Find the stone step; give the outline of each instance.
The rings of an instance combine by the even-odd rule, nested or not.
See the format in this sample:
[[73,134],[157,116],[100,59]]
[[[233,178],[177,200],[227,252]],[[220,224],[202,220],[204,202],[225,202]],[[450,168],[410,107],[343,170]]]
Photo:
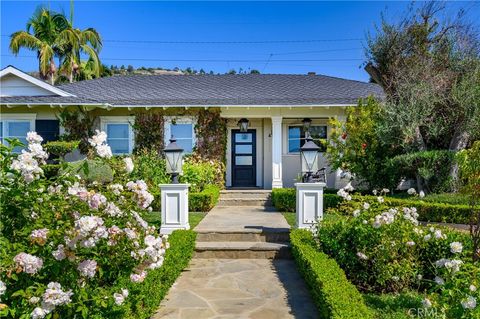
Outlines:
[[241,197],[233,198],[223,198],[221,197],[217,205],[220,206],[272,206],[272,203],[270,199],[247,198],[239,198]]
[[196,241],[195,256],[197,258],[213,258],[236,259],[288,259],[292,258],[289,243],[253,242],[204,242]]
[[223,199],[226,198],[242,198],[259,199],[263,199],[268,200],[271,196],[271,191],[247,191],[249,190],[241,191],[232,191],[229,190],[225,191],[221,191],[221,197],[219,197]]
[[289,242],[289,231],[279,230],[281,231],[267,230],[269,231],[255,232],[233,231],[203,231],[197,232],[197,241],[202,242],[267,242],[280,243]]

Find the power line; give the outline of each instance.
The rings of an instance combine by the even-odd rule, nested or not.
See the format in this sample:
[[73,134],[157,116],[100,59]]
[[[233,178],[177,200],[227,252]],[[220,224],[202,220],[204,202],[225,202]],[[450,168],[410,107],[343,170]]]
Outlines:
[[[319,62],[342,61],[363,61],[363,59],[353,58],[324,59],[278,59],[274,60],[268,59],[160,59],[138,58],[103,58],[100,60],[133,61],[148,61],[171,62],[256,62],[260,63],[269,62]],[[35,56],[19,56],[21,55],[15,57],[28,58],[38,58]],[[14,57],[16,56],[3,54],[1,56],[10,57]]]
[[[154,40],[130,40],[108,39],[103,39],[102,42],[119,43],[146,43],[151,44],[155,43],[162,44],[267,44],[290,43],[307,43],[330,42],[339,42],[360,41],[364,40],[360,38],[340,38],[338,39],[316,39],[294,40],[269,40],[247,41],[188,41]],[[2,37],[10,37],[10,35],[3,34]]]

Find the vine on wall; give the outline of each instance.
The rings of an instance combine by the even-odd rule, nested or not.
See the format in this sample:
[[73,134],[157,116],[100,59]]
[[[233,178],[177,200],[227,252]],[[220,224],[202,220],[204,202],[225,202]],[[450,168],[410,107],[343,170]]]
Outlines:
[[162,112],[145,112],[143,113],[137,113],[135,117],[135,121],[133,125],[133,129],[135,130],[135,147],[134,152],[137,153],[143,150],[155,151],[160,154],[164,148],[164,116]]
[[79,148],[82,154],[87,154],[89,150],[88,138],[93,135],[94,122],[97,118],[90,113],[79,106],[76,110],[72,111],[67,109],[62,110],[57,116],[59,120],[61,126],[63,126],[66,132],[62,135],[62,139],[68,141],[80,141]]
[[220,110],[202,110],[198,112],[197,123],[195,127],[195,131],[197,140],[197,144],[194,152],[202,158],[210,160],[215,160],[225,164],[226,156],[227,134],[227,120],[220,117]]

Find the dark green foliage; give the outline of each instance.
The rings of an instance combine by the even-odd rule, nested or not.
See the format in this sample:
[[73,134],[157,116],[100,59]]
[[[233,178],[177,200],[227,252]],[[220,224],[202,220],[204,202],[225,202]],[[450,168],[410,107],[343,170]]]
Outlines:
[[204,188],[203,191],[195,193],[189,193],[189,210],[193,212],[208,212],[217,204],[220,193],[219,187],[215,185],[209,185]]
[[112,309],[107,313],[102,316],[102,318],[133,318],[137,319],[150,318],[153,313],[157,310],[161,301],[177,278],[188,264],[193,255],[195,244],[196,233],[190,230],[176,230],[169,236],[170,248],[166,251],[164,263],[162,267],[154,270],[150,270],[148,276],[142,284],[136,284],[131,282],[129,278],[123,278],[118,281],[118,291],[121,288],[127,288],[130,294],[127,300],[129,308],[125,313],[121,313]]
[[78,141],[52,141],[45,143],[43,146],[48,153],[55,155],[61,158],[62,158],[67,154],[78,148],[80,142]]
[[322,252],[318,250],[311,234],[306,230],[293,230],[290,235],[292,248],[292,252],[300,272],[309,286],[313,299],[319,310],[320,318],[351,319],[365,318],[363,319],[373,318],[371,311],[367,308],[360,294],[353,284],[348,281],[343,270],[338,265],[335,261]]
[[61,138],[68,141],[80,141],[79,146],[78,146],[80,150],[83,154],[87,154],[90,147],[88,140],[93,134],[94,123],[96,118],[89,112],[79,106],[77,109],[65,109],[58,114],[59,121],[61,126],[65,127],[65,133]]
[[[278,188],[272,190],[272,203],[276,209],[282,212],[294,212],[296,209],[296,190],[293,188]],[[336,195],[336,191],[330,190],[325,190],[323,198],[324,202],[324,209],[337,207],[341,203],[342,199],[340,196]]]
[[410,153],[396,156],[390,160],[390,165],[396,168],[399,175],[408,179],[415,179],[417,175],[423,178],[426,187],[429,192],[436,192],[434,193],[449,191],[451,188],[449,175],[451,166],[455,157],[455,152],[447,150],[433,150],[431,151],[426,151]]
[[160,152],[162,152],[164,147],[164,115],[159,112],[147,112],[143,113],[137,113],[135,117],[135,122],[133,123],[133,128],[135,131],[135,153],[143,151],[149,151],[159,156]]
[[197,122],[195,126],[195,132],[197,137],[197,141],[195,149],[195,153],[204,159],[215,160],[225,164],[226,157],[225,159],[227,140],[227,119],[220,117],[220,110],[200,110],[198,113]]
[[42,166],[42,169],[44,173],[44,176],[48,179],[55,178],[53,177],[57,176],[59,169],[60,171],[61,165],[59,164],[47,164]]

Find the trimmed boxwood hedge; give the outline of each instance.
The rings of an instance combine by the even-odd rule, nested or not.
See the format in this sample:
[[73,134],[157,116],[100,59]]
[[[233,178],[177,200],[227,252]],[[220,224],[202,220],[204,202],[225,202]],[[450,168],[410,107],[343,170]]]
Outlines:
[[214,185],[207,185],[201,192],[195,193],[189,193],[189,210],[192,212],[207,212],[211,210],[217,203],[219,198],[220,190],[218,186]]
[[307,230],[297,229],[291,232],[290,237],[293,255],[299,270],[309,287],[314,301],[317,306],[320,318],[327,319],[356,319],[360,318],[365,319],[373,318],[373,314],[365,304],[361,295],[354,285],[348,281],[344,272],[339,266],[336,261],[317,249],[311,233]]
[[[296,190],[293,188],[278,188],[272,190],[272,202],[276,209],[283,212],[294,212],[296,209]],[[333,194],[331,190],[324,190],[324,194],[323,198],[324,204],[324,209],[337,207],[343,199],[339,195]]]
[[136,284],[131,282],[129,278],[121,278],[116,286],[120,288],[127,288],[129,291],[129,297],[125,300],[128,306],[125,312],[111,309],[98,317],[101,318],[132,318],[139,319],[150,318],[157,309],[176,279],[187,266],[194,253],[196,234],[193,230],[176,230],[169,237],[170,247],[166,252],[163,266],[157,269],[148,271],[148,275],[142,284]]

